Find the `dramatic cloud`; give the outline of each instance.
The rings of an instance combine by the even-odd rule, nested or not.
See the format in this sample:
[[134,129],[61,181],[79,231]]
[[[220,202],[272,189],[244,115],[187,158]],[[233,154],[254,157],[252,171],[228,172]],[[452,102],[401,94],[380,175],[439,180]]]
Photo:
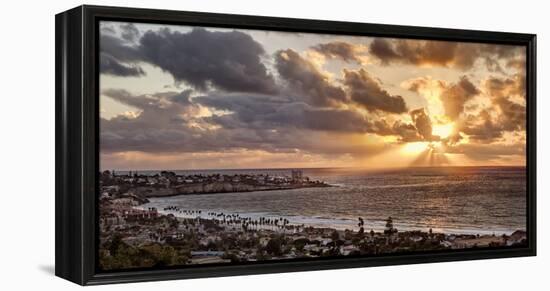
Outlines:
[[356,133],[365,133],[373,131],[373,125],[362,115],[355,111],[349,110],[329,108],[320,108],[312,106],[302,102],[295,102],[291,101],[287,98],[272,96],[229,94],[231,95],[215,95],[198,97],[194,99],[199,104],[220,110],[233,112],[230,114],[212,117],[209,120],[225,128],[238,128],[242,127],[263,130],[286,128],[297,128],[320,131],[326,131]]
[[374,123],[378,130],[373,132],[379,135],[386,136],[390,135],[398,137],[400,142],[411,142],[426,141],[431,142],[440,140],[440,137],[432,134],[432,123],[430,118],[424,109],[425,108],[419,108],[411,111],[409,114],[413,122],[414,123],[408,123],[398,120],[391,126],[384,120],[379,120]]
[[344,70],[344,83],[348,90],[352,101],[365,108],[370,111],[374,111],[377,110],[392,113],[403,113],[407,111],[407,107],[404,100],[401,96],[394,96],[389,94],[386,90],[382,89],[381,85],[367,73],[363,68],[357,71]]
[[432,135],[432,124],[429,116],[425,112],[424,108],[420,108],[412,111],[410,113],[412,119],[419,134],[424,140],[429,141],[434,141],[440,138]]
[[487,110],[482,110],[479,115],[474,116],[469,114],[462,123],[459,130],[464,133],[468,135],[470,139],[480,143],[490,143],[502,137],[502,127],[494,122],[490,114]]
[[426,141],[431,142],[440,140],[440,137],[432,134],[431,120],[422,107],[421,109],[414,110],[409,113],[414,123],[409,123],[398,120],[394,121],[393,124],[389,123],[386,119],[381,119],[371,120],[366,124],[366,132],[372,134],[382,136],[395,136],[400,143]]
[[379,59],[385,65],[396,62],[406,63],[416,65],[429,65],[431,64],[445,66],[457,64],[464,66],[472,66],[473,60],[468,58],[464,59],[460,59],[455,54],[457,47],[457,42],[428,41],[408,40],[390,40],[381,38],[377,38],[370,44],[370,53]]
[[402,87],[412,92],[421,94],[423,90],[428,90],[432,94],[434,93],[434,89],[439,89],[444,90],[447,86],[445,81],[439,80],[434,80],[430,76],[426,77],[419,77],[404,81],[402,84]]
[[[453,153],[446,162],[475,161],[471,164],[521,164],[524,154],[526,131],[525,52],[523,47],[473,43],[377,38],[366,38],[359,46],[356,38],[338,37],[328,41],[310,34],[266,45],[264,34],[241,30],[146,25],[116,22],[100,24],[100,74],[120,77],[103,79],[101,91],[102,107],[107,113],[100,120],[100,137],[102,161],[116,159],[116,166],[138,165],[145,168],[149,165],[202,168],[295,165],[301,166],[360,165],[377,160],[373,156],[384,153],[407,166],[423,145],[429,148],[426,152],[437,150],[441,156]],[[180,86],[188,89],[178,92],[157,92]],[[164,86],[172,81],[165,76],[172,76],[175,84]],[[380,166],[388,166],[385,157]],[[161,70],[166,73],[156,80]],[[282,32],[276,39],[284,39]]]
[[500,97],[493,100],[494,104],[500,108],[501,114],[499,122],[500,122],[503,129],[508,131],[519,130],[524,130],[526,127],[526,110],[525,106],[519,104],[511,101],[508,98]]
[[125,23],[120,26],[122,31],[121,36],[124,40],[129,41],[136,41],[139,37],[140,33],[136,26],[132,23]]
[[517,74],[512,78],[498,79],[500,78],[490,78],[486,81],[485,86],[488,93],[491,96],[493,104],[499,108],[501,113],[499,121],[504,130],[523,130],[526,126],[526,110],[525,106],[514,101],[512,101],[514,97],[520,100],[525,100],[526,89],[525,86],[525,78],[521,75]]
[[146,74],[141,67],[134,65],[126,65],[119,62],[112,56],[107,54],[101,53],[100,58],[100,72],[103,74],[128,77],[129,76],[141,76]]
[[117,37],[109,35],[102,35],[100,38],[100,50],[102,54],[109,55],[121,62],[134,63],[138,62],[143,61],[143,56],[139,48]]
[[322,73],[313,63],[302,57],[295,50],[289,49],[288,50],[278,51],[275,55],[275,65],[280,75],[289,85],[291,89],[306,98],[306,102],[312,105],[323,106],[329,106],[346,101],[346,95],[344,91],[341,87],[331,84],[329,77]]
[[358,63],[362,63],[362,58],[361,53],[356,45],[341,41],[320,44],[311,48],[328,58],[335,59],[340,59],[344,61],[349,62],[354,61]]
[[405,123],[400,121],[396,121],[391,128],[387,131],[378,134],[385,135],[391,135],[399,137],[400,142],[411,142],[422,141],[423,137],[419,133],[415,125],[409,123]]
[[224,32],[209,31],[201,28],[196,28],[188,33],[183,33],[166,29],[158,31],[147,31],[140,40],[140,52],[145,60],[172,74],[177,81],[183,81],[199,90],[207,90],[210,85],[226,91],[272,93],[277,91],[273,78],[268,72],[261,59],[265,52],[262,46],[247,34],[238,31]]
[[466,102],[474,97],[480,93],[479,89],[466,77],[464,76],[455,84],[446,87],[440,96],[442,102],[444,107],[445,113],[451,120],[456,120],[459,116],[464,110],[464,106]]
[[485,82],[485,86],[489,94],[493,97],[510,97],[516,95],[524,97],[526,93],[525,81],[525,77],[519,74],[515,74],[512,78],[498,78],[494,77],[490,78]]
[[265,54],[264,48],[247,34],[238,31],[224,32],[209,31],[201,28],[196,28],[187,33],[164,29],[157,31],[148,31],[141,37],[136,27],[130,24],[121,26],[121,39],[111,35],[102,35],[100,42],[101,50],[101,72],[121,76],[137,76],[143,74],[143,70],[137,64],[141,62],[146,62],[159,67],[172,75],[177,82],[184,82],[199,90],[206,91],[210,87],[233,92],[245,92],[276,93],[277,89],[273,78],[268,72],[261,59]]
[[[163,93],[148,95],[133,95],[123,90],[103,90],[103,95],[136,109],[109,119],[101,119],[101,145],[103,153],[128,152],[161,153],[197,153],[248,150],[275,153],[290,153],[298,151],[325,155],[342,154],[364,154],[366,147],[341,139],[329,140],[336,135],[364,134],[378,129],[361,114],[347,110],[313,107],[304,103],[295,103],[287,98],[269,95],[235,94],[210,95],[190,98],[191,91]],[[209,108],[210,114],[204,114],[205,108]],[[372,152],[382,150],[375,146]],[[325,143],[318,143],[323,139],[327,139]]]
[[402,86],[408,90],[414,92],[421,94],[430,103],[437,103],[437,106],[441,106],[446,116],[451,120],[457,120],[464,111],[465,111],[466,103],[482,92],[465,76],[463,76],[455,83],[450,83],[440,80],[435,80],[430,77],[421,77],[408,80],[402,83]]
[[136,48],[113,36],[104,34],[100,38],[100,72],[103,74],[107,74],[124,77],[131,76],[141,76],[146,74],[138,64],[142,59],[141,53]]
[[129,106],[138,109],[136,113],[120,115],[109,120],[101,119],[101,146],[104,151],[125,151],[129,150],[140,151],[177,151],[191,148],[197,145],[188,143],[196,140],[192,137],[196,130],[189,126],[192,116],[198,113],[199,108],[189,102],[189,91],[178,93],[174,92],[135,96],[123,90],[104,90],[102,94]]
[[468,114],[461,122],[459,130],[466,134],[472,139],[482,143],[490,143],[498,140],[502,138],[505,132],[522,131],[526,129],[526,110],[525,106],[511,100],[515,97],[524,101],[525,91],[525,79],[517,74],[514,78],[489,78],[485,83],[485,89],[490,98],[491,106],[482,110],[479,114],[475,115]]
[[503,71],[498,61],[504,59],[514,59],[523,53],[520,47],[514,46],[454,42],[444,41],[393,39],[376,38],[369,46],[369,51],[371,55],[379,59],[383,65],[388,65],[394,63],[399,63],[420,66],[438,66],[454,68],[465,70],[471,69],[478,59],[484,60],[487,67],[490,71]]

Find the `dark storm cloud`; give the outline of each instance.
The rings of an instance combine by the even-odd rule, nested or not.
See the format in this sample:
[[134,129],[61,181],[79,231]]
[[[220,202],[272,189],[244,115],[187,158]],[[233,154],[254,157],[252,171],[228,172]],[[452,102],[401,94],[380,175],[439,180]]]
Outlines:
[[445,88],[440,96],[441,101],[442,101],[445,113],[451,120],[456,120],[459,116],[464,110],[465,103],[480,93],[479,89],[466,77],[464,75],[458,82],[449,86]]
[[278,114],[267,116],[267,120],[277,122],[283,125],[293,126],[322,131],[344,132],[351,133],[367,133],[372,131],[372,126],[366,117],[354,111],[342,109],[335,109],[315,108],[303,103],[297,104],[289,104],[282,107]]
[[147,31],[140,40],[139,50],[145,60],[168,72],[178,81],[183,81],[199,90],[207,90],[210,85],[223,90],[235,92],[248,92],[273,93],[277,91],[274,80],[261,61],[261,57],[265,54],[264,47],[247,34],[238,31],[224,32],[209,31],[201,28],[196,28],[187,33],[183,33],[166,29],[158,31]]
[[500,125],[494,122],[490,114],[487,110],[482,110],[478,115],[474,116],[469,114],[462,123],[460,129],[460,131],[468,135],[470,139],[479,143],[489,143],[493,142],[502,137],[503,129]]
[[134,65],[126,65],[119,62],[112,56],[107,54],[102,53],[100,56],[100,72],[104,74],[127,77],[132,76],[138,76],[145,75],[145,73],[141,67]]
[[369,47],[370,54],[378,58],[382,63],[386,65],[392,62],[400,60],[404,58],[398,54],[393,47],[391,42],[387,40],[379,38],[375,38]]
[[354,102],[370,111],[378,110],[390,113],[403,113],[407,111],[407,107],[403,98],[397,95],[391,95],[385,90],[381,88],[380,84],[373,79],[363,68],[357,71],[344,70],[344,83],[349,93],[350,98]]
[[[434,64],[446,66],[455,61],[455,55],[457,44],[456,42],[424,41],[420,40],[390,40],[382,38],[376,38],[371,44],[369,50],[371,54],[379,59],[384,64],[389,64],[393,62],[399,62],[417,65],[428,64]],[[470,66],[474,63],[470,60],[463,60],[471,63],[464,64]]]
[[512,101],[511,97],[525,98],[525,86],[524,79],[521,75],[517,75],[513,78],[489,78],[485,83],[485,89],[490,98],[492,106],[483,110],[475,116],[470,114],[466,116],[459,124],[459,130],[468,135],[470,139],[474,140],[480,143],[491,143],[502,138],[505,132],[524,131],[526,127],[526,109],[524,105]]
[[492,99],[492,103],[500,109],[501,116],[500,114],[499,122],[503,129],[511,131],[516,130],[524,130],[526,126],[526,107],[523,105],[512,101],[511,98],[515,96],[524,99],[526,95],[525,78],[522,74],[518,74],[510,78],[490,78],[486,81],[485,86],[489,95]]
[[403,142],[410,142],[423,141],[423,137],[419,134],[417,128],[413,124],[401,122],[402,121],[396,121],[391,128],[391,131],[386,134],[387,135],[391,135],[398,136],[400,141]]
[[[238,128],[248,128],[262,131],[288,129],[306,130],[316,132],[326,132],[352,134],[373,134],[383,136],[397,136],[401,142],[424,141],[436,141],[439,137],[431,135],[431,122],[422,109],[412,112],[416,125],[397,121],[392,124],[383,119],[371,119],[353,110],[330,108],[319,108],[300,102],[290,102],[285,98],[269,96],[257,96],[235,95],[216,96],[216,95],[198,97],[193,100],[202,105],[221,110],[234,112],[230,114],[221,116],[215,116],[208,118],[210,122],[229,129]],[[301,137],[295,135],[292,139],[300,139]]]
[[[192,125],[200,109],[197,105],[192,103],[190,97],[190,91],[161,93],[148,95],[133,95],[123,90],[106,90],[101,93],[119,102],[130,106],[138,110],[137,116],[119,115],[110,119],[101,119],[101,135],[100,139],[102,151],[109,152],[139,151],[152,153],[171,152],[196,152],[212,150],[222,150],[231,146],[228,136],[214,134],[208,130],[200,130]],[[235,134],[235,142],[241,142]]]
[[503,71],[498,61],[502,59],[513,59],[524,54],[521,47],[515,46],[467,43],[438,41],[391,39],[377,38],[369,45],[369,51],[371,55],[379,59],[382,64],[387,65],[393,63],[400,63],[420,66],[427,65],[447,67],[451,67],[463,70],[467,70],[471,68],[479,58],[484,60],[485,64],[490,71]]
[[145,73],[141,67],[136,63],[141,62],[142,58],[140,51],[136,48],[128,44],[116,37],[109,35],[102,35],[100,38],[100,73],[126,77],[129,76],[138,76],[145,75]]
[[191,106],[193,105],[190,99],[190,97],[193,91],[189,89],[187,90],[185,90],[178,94],[174,95],[169,98],[169,100],[176,103],[180,105],[187,106]]
[[508,97],[514,95],[525,96],[526,92],[525,81],[525,77],[521,74],[517,74],[512,77],[508,78],[500,78],[492,77],[487,80],[485,84],[485,88],[486,88],[491,97]]
[[525,130],[526,126],[526,107],[517,103],[513,102],[508,99],[503,97],[500,97],[493,100],[493,103],[499,107],[501,111],[500,122],[503,129],[508,131],[521,130]]
[[100,44],[102,56],[102,73],[117,74],[121,76],[139,75],[144,72],[137,64],[141,62],[149,63],[171,74],[177,82],[184,82],[195,88],[203,91],[212,87],[227,91],[240,92],[276,93],[277,89],[274,79],[268,72],[261,59],[265,54],[264,48],[247,34],[238,31],[224,32],[215,32],[200,28],[196,28],[186,34],[165,28],[158,31],[148,31],[140,37],[140,33],[133,24],[120,25],[121,39],[109,34],[101,35]]
[[[189,94],[187,90],[180,93],[174,92],[167,92],[152,94],[138,95],[134,95],[123,89],[107,89],[102,91],[102,95],[107,96],[123,104],[140,109],[158,112],[166,110],[163,104],[164,101],[170,101],[171,99],[188,98]],[[175,105],[182,105],[172,108],[171,113],[178,113],[182,110],[192,109],[192,107],[185,106],[188,104],[180,104],[185,102],[176,102]]]
[[328,58],[335,59],[340,59],[347,62],[353,61],[361,63],[361,61],[357,52],[355,45],[346,42],[340,41],[332,42],[317,45],[311,48],[320,53]]
[[113,26],[109,24],[101,23],[100,28],[100,33],[103,34],[115,34],[116,32]]
[[432,134],[432,123],[430,118],[423,108],[419,108],[409,112],[413,123],[408,123],[398,120],[394,122],[394,124],[390,126],[385,120],[379,120],[374,123],[377,129],[374,133],[384,136],[392,135],[398,137],[400,142],[411,142],[426,141],[430,142],[435,141],[439,141],[440,137]]
[[225,110],[233,112],[232,114],[214,117],[209,120],[226,128],[231,128],[246,127],[258,129],[275,129],[285,127],[297,128],[320,131],[327,131],[353,133],[366,133],[372,131],[372,124],[362,115],[355,111],[332,108],[318,108],[302,102],[295,102],[291,101],[287,98],[271,96],[249,95],[230,94],[221,96],[217,95],[198,97],[194,99],[199,104],[220,110]]
[[296,92],[306,98],[306,102],[312,105],[321,106],[329,106],[346,101],[346,95],[344,91],[341,87],[332,84],[326,76],[315,67],[316,66],[306,59],[301,57],[298,53],[291,49],[279,51],[275,54],[275,66],[278,71],[280,76],[289,84],[291,90]]
[[120,26],[121,30],[121,36],[124,40],[129,41],[134,41],[138,39],[140,34],[139,31],[136,26],[132,23],[125,23]]
[[[137,109],[138,114],[123,114],[110,119],[101,119],[101,141],[102,151],[109,152],[139,151],[152,153],[222,151],[239,149],[262,150],[270,152],[293,152],[297,149],[313,153],[327,154],[358,153],[365,149],[327,141],[326,145],[310,141],[322,139],[327,132],[347,134],[352,133],[364,133],[369,131],[371,124],[361,115],[343,110],[313,107],[304,103],[289,103],[289,99],[277,96],[244,94],[214,95],[190,98],[190,91],[135,96],[123,90],[104,90],[103,95]],[[197,118],[201,106],[207,106],[212,109],[222,110],[227,113]],[[199,128],[206,125],[218,127],[215,129]]]
[[139,48],[117,37],[110,35],[105,34],[100,37],[100,50],[102,54],[109,55],[121,62],[136,62],[143,61],[143,56]]
[[425,112],[423,108],[412,110],[409,114],[414,123],[409,123],[398,120],[391,125],[384,119],[372,121],[369,128],[369,132],[375,134],[382,136],[396,136],[399,142],[415,142],[424,141],[431,142],[440,140],[440,137],[432,134],[432,124],[430,118]]

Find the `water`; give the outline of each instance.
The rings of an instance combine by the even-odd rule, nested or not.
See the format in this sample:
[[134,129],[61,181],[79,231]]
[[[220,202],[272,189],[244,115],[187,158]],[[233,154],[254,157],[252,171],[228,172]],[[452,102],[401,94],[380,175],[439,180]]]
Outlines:
[[[231,213],[254,218],[265,217],[277,218],[282,217],[287,218],[291,224],[302,224],[320,227],[331,227],[339,229],[357,229],[358,216],[365,220],[365,231],[383,229],[386,217],[391,216],[398,230],[421,230],[426,231],[431,227],[434,231],[449,233],[496,234],[511,233],[516,230],[526,230],[526,171],[524,167],[439,167],[437,168],[411,168],[399,170],[375,171],[348,169],[304,169],[302,174],[316,180],[322,180],[336,187],[216,194],[188,195],[160,198],[151,198],[149,203],[142,207],[156,207],[160,209],[168,205],[174,205],[186,209]],[[179,174],[212,173],[232,174],[237,173],[268,173],[274,175],[290,174],[290,170],[227,170],[209,171],[175,171]]]

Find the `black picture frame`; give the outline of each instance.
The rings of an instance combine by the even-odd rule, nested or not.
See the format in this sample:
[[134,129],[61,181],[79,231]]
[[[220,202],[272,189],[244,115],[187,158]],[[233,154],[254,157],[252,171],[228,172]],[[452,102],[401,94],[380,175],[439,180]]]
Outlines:
[[[536,62],[536,34],[527,34],[435,28],[312,20],[144,9],[83,5],[56,15],[56,68],[55,72],[56,144],[56,203],[55,275],[82,285],[242,275],[406,264],[528,256],[536,256]],[[528,246],[520,248],[492,249],[474,249],[452,252],[389,255],[370,257],[335,258],[326,260],[265,262],[252,265],[211,265],[152,270],[125,271],[105,273],[99,272],[96,265],[97,233],[98,146],[99,133],[98,52],[98,24],[100,20],[109,20],[254,29],[261,29],[281,31],[373,36],[521,45],[526,47],[527,55],[526,81],[527,111],[527,224]]]

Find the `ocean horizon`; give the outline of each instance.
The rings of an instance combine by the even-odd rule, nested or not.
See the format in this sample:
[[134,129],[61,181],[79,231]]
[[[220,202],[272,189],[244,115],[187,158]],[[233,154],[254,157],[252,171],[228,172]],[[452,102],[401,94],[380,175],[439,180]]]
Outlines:
[[[292,169],[301,169],[304,175],[313,180],[323,181],[337,187],[319,188],[308,188],[215,194],[182,195],[158,198],[149,198],[150,202],[139,207],[145,208],[154,207],[160,210],[167,206],[176,206],[183,209],[229,213],[257,219],[261,217],[272,218],[287,218],[290,224],[356,230],[359,216],[364,219],[366,232],[371,229],[378,231],[383,229],[387,218],[391,216],[397,229],[410,231],[415,230],[462,234],[510,234],[517,230],[525,230],[526,220],[526,169],[522,166],[475,166],[473,167],[422,167],[379,170],[348,168],[225,169],[221,170],[171,170],[179,175],[210,174],[255,174],[288,175]],[[137,171],[141,174],[154,174],[160,171]],[[174,215],[185,217],[182,213]]]
[[259,171],[268,171],[273,172],[297,170],[301,170],[305,171],[310,170],[358,171],[369,172],[381,172],[396,171],[420,169],[444,169],[477,168],[499,168],[503,169],[508,168],[520,168],[525,169],[526,165],[502,165],[464,166],[452,166],[449,165],[445,166],[420,166],[398,167],[373,168],[353,167],[277,167],[255,168],[208,168],[186,169],[125,169],[107,168],[101,169],[101,172],[106,171],[114,171],[120,174],[128,174],[129,172],[147,175],[159,174],[163,171],[173,172],[178,175],[200,173],[213,173],[220,172],[229,173],[227,172],[244,173],[248,172],[255,173]]

